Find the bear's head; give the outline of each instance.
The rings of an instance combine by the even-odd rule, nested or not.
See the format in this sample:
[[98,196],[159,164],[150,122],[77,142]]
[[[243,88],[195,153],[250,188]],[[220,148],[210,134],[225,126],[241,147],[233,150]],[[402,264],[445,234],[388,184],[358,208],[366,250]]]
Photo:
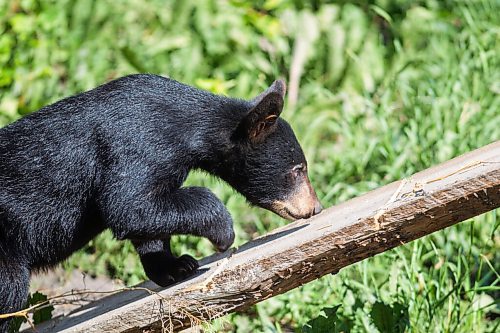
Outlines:
[[303,152],[290,125],[280,117],[283,107],[286,88],[284,81],[277,80],[264,92],[249,102],[248,107],[232,136],[233,148],[225,163],[224,171],[220,176],[239,192],[245,196],[250,203],[272,211],[280,216],[289,220],[293,220],[310,217],[321,212],[322,207],[313,188],[310,183],[307,172],[307,163]]

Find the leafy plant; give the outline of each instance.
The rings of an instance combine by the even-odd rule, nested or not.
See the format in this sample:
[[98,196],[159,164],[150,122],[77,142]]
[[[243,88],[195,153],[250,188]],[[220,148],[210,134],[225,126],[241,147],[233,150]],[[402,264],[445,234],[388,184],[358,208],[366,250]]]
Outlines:
[[[36,325],[52,318],[52,312],[54,309],[53,305],[47,304],[41,306],[33,311],[32,318],[32,323]],[[47,302],[47,296],[39,292],[34,293],[29,295],[27,302],[26,307],[29,307],[43,303]],[[9,329],[9,331],[13,333],[18,332],[22,324],[28,320],[24,317],[15,317],[11,322]]]
[[345,318],[340,318],[337,311],[341,305],[337,305],[333,307],[326,307],[322,309],[320,315],[310,321],[302,327],[302,332],[307,333],[332,333],[343,332],[347,333],[351,331],[353,324],[349,319]]
[[371,312],[371,317],[373,322],[380,332],[395,333],[400,333],[404,332],[409,325],[408,307],[401,304],[397,303],[390,305],[386,304],[382,302],[378,301],[373,306]]

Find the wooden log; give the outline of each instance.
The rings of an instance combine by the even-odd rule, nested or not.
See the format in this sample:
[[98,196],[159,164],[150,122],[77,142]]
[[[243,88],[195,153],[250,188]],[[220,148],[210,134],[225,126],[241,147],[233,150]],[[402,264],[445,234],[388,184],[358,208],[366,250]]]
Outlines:
[[176,331],[237,310],[241,310],[275,295],[280,294],[359,261],[493,209],[500,207],[500,141],[416,174],[409,178],[388,185],[328,209],[311,219],[297,221],[231,251],[210,257],[202,261],[203,266],[197,276],[167,289],[161,289],[149,281],[141,286],[150,290],[132,290],[109,296],[82,308],[66,317],[45,323],[37,328],[39,332],[141,332]]

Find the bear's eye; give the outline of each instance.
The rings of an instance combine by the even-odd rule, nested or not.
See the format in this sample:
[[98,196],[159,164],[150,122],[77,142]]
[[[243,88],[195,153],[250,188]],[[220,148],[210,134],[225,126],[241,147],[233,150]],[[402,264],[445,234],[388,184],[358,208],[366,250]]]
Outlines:
[[292,175],[295,177],[297,177],[306,171],[306,166],[302,163],[297,165],[292,168]]

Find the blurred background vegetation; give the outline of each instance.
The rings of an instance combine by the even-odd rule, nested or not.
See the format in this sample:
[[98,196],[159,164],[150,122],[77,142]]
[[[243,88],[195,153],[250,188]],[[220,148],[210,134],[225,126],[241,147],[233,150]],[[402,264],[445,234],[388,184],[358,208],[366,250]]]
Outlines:
[[[458,155],[500,139],[500,2],[496,0],[411,0],[334,1],[264,0],[254,1],[72,0],[0,0],[0,127],[5,125],[47,104],[129,73],[148,72],[160,74],[217,93],[249,99],[267,87],[276,77],[286,78],[289,84],[288,100],[283,116],[292,124],[309,160],[311,179],[324,206],[330,206]],[[260,332],[317,331],[326,322],[332,331],[373,332],[497,332],[500,324],[499,286],[500,256],[499,218],[497,210],[372,258],[255,306],[245,312],[233,314],[211,324],[214,331]],[[130,243],[115,241],[110,233],[104,233],[62,265],[68,271],[78,268],[89,274],[121,279],[129,286],[146,278]],[[187,183],[208,186],[226,203],[234,218],[238,245],[287,222],[272,214],[247,205],[243,198],[223,183],[200,173],[192,173]],[[177,253],[188,252],[199,258],[214,252],[208,241],[190,237],[178,237],[174,246]]]

